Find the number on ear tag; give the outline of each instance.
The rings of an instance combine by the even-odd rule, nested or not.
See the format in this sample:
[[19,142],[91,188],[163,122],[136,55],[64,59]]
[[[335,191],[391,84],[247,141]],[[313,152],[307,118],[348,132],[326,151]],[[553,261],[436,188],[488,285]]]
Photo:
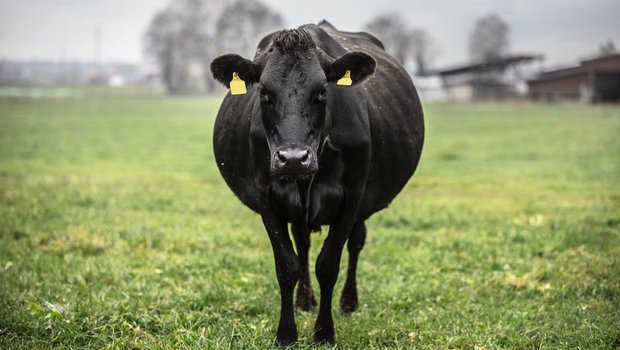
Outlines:
[[352,84],[352,80],[350,76],[350,70],[346,70],[344,76],[337,81],[337,85],[346,86],[351,86]]
[[237,95],[246,94],[247,92],[245,81],[241,80],[239,77],[237,72],[233,72],[233,77],[229,85],[230,85],[230,90],[232,95]]

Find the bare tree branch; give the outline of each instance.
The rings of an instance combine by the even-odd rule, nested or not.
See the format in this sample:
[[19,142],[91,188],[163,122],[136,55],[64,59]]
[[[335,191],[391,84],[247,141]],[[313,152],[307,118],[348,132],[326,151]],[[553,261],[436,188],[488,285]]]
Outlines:
[[265,5],[255,0],[238,0],[224,9],[217,21],[216,26],[216,37],[217,48],[220,53],[236,53],[246,57],[253,57],[258,41],[267,34],[278,29],[282,29],[284,24],[281,16]]
[[617,51],[615,45],[612,40],[607,40],[606,42],[600,45],[599,49],[599,53],[601,56],[605,56],[610,55],[617,53]]
[[416,74],[422,76],[427,74],[432,61],[438,56],[439,50],[437,46],[426,30],[421,28],[417,28],[409,31],[409,39],[411,43],[413,61],[416,68]]
[[509,48],[509,25],[496,14],[491,14],[478,19],[470,35],[469,49],[471,60],[483,62],[493,60],[501,57],[506,54]]
[[386,51],[396,58],[404,67],[410,67],[415,66],[417,74],[422,75],[426,73],[433,59],[438,55],[439,51],[435,43],[430,36],[424,29],[418,28],[412,29],[408,28],[402,18],[397,14],[384,14],[376,17],[365,26],[366,30],[380,39],[384,45]]
[[165,8],[153,17],[144,36],[144,52],[158,63],[162,80],[168,92],[173,94],[212,91],[220,84],[215,84],[208,71],[208,64],[216,55],[228,52],[233,52],[251,57],[258,41],[265,33],[283,27],[281,16],[256,0],[239,0],[224,8],[225,1],[217,0],[171,0]]
[[376,17],[365,26],[368,31],[379,38],[382,42],[387,52],[396,58],[401,64],[405,64],[408,58],[409,52],[411,49],[411,44],[407,36],[407,29],[401,17],[396,14],[384,14]]

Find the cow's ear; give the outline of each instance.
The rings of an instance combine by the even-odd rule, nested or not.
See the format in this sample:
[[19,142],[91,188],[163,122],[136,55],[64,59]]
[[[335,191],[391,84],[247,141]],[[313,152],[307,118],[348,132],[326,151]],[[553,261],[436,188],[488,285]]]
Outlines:
[[259,81],[260,75],[257,66],[252,61],[235,54],[228,54],[218,57],[213,60],[210,65],[210,68],[214,78],[228,88],[235,72],[238,74],[239,78],[247,83],[255,83]]
[[350,52],[331,62],[326,73],[327,81],[330,82],[336,82],[345,76],[346,71],[350,71],[351,86],[362,82],[368,77],[373,74],[376,66],[376,62],[374,58],[368,54],[361,52]]

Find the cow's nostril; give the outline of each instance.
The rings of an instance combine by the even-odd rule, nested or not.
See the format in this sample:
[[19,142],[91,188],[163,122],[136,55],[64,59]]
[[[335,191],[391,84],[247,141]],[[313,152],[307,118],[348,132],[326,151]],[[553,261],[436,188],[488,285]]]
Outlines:
[[287,159],[284,154],[280,151],[278,150],[276,153],[278,160],[284,164],[285,162],[286,164]]
[[276,150],[272,155],[272,172],[280,176],[288,176],[286,175],[299,176],[306,175],[316,170],[313,168],[313,164],[316,160],[311,149],[296,147],[293,146]]
[[308,161],[309,157],[309,152],[306,150],[304,150],[301,155],[300,159],[302,163],[304,163]]

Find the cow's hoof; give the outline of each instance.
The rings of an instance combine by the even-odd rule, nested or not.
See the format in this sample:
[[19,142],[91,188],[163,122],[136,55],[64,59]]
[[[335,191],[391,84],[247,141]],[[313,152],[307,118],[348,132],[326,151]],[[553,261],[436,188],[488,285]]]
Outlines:
[[331,345],[335,344],[335,333],[333,328],[322,328],[317,330],[316,330],[313,337],[314,343],[319,344]]
[[340,300],[340,308],[341,310],[344,314],[349,315],[355,311],[358,307],[358,299],[356,295],[354,295],[342,294]]
[[310,311],[313,307],[317,305],[317,302],[313,295],[313,294],[306,295],[298,294],[297,296],[296,303],[296,307],[303,311]]
[[285,335],[283,336],[277,335],[275,340],[274,342],[274,346],[282,348],[289,347],[293,345],[297,342],[297,335]]

